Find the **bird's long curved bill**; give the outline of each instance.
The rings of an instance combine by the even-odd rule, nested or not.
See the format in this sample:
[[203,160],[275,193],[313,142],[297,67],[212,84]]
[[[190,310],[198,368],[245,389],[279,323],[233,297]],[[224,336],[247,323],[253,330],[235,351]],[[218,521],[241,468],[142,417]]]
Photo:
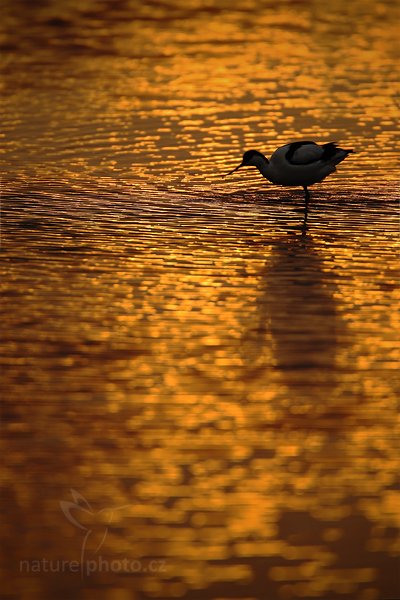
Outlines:
[[242,163],[239,165],[231,171],[228,173],[223,176],[228,176],[232,174],[243,166],[243,163]]

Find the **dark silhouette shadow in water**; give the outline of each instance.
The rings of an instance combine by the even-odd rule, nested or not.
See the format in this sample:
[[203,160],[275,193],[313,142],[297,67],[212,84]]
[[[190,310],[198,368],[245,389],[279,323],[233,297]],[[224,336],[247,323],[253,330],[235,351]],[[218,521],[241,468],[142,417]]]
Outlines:
[[300,235],[295,236],[291,239],[276,243],[272,249],[272,254],[267,266],[265,276],[265,290],[270,322],[270,328],[274,344],[276,367],[289,390],[291,399],[295,401],[299,399],[309,400],[332,394],[337,380],[335,366],[338,318],[334,298],[335,284],[333,278],[323,267],[323,262],[316,249],[312,238],[306,235],[308,211],[307,204]]
[[[258,324],[249,336],[247,332],[242,340],[248,363],[253,359],[253,368],[249,369],[255,377],[260,376],[263,368],[272,368],[274,384],[287,390],[278,395],[290,412],[296,413],[301,405],[308,406],[307,415],[311,411],[319,414],[324,406],[324,414],[341,412],[337,404],[341,404],[339,386],[340,378],[336,359],[338,330],[344,332],[345,326],[337,312],[334,295],[336,288],[334,276],[326,268],[311,236],[307,235],[308,204],[306,205],[303,223],[298,234],[274,241],[264,270],[261,289],[257,301],[257,314]],[[272,347],[273,365],[266,365],[259,357],[265,343]]]
[[308,227],[308,223],[309,207],[310,196],[308,194],[305,199],[305,203],[303,220],[301,228],[303,238],[304,237],[305,237]]

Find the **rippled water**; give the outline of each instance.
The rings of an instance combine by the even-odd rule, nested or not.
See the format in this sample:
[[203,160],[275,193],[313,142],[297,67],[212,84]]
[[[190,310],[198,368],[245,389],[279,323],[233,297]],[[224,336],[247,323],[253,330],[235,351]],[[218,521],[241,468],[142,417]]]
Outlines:
[[[1,529],[4,544],[3,597],[7,599],[194,600],[288,600],[296,598],[378,600],[400,598],[398,574],[400,494],[398,490],[397,394],[398,262],[396,123],[400,101],[395,89],[397,27],[394,1],[229,1],[171,0],[153,2],[72,0],[61,2],[3,2],[3,151],[2,211],[4,368],[3,384],[4,502],[7,518]],[[314,187],[307,231],[304,227],[302,191],[271,186],[250,168],[226,180],[221,176],[238,163],[244,149],[256,148],[269,154],[281,143],[310,138],[322,142],[337,141],[356,150],[327,181]]]

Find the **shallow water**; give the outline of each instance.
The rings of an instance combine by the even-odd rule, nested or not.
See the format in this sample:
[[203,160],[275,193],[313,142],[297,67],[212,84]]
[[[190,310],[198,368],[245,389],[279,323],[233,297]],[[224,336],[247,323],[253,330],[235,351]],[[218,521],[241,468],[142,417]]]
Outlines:
[[[3,389],[4,501],[7,518],[1,529],[4,546],[3,597],[9,599],[81,599],[288,600],[297,598],[379,600],[400,597],[398,574],[400,495],[398,489],[397,397],[398,261],[396,130],[399,102],[394,90],[397,34],[395,3],[352,0],[280,2],[169,1],[161,2],[70,0],[62,4],[5,1],[3,8],[3,152],[2,212],[4,363]],[[242,151],[253,147],[270,154],[280,143],[309,138],[324,142],[334,140],[355,151],[326,182],[314,187],[307,231],[304,227],[302,191],[274,187],[249,168],[226,180],[221,176],[240,161]]]

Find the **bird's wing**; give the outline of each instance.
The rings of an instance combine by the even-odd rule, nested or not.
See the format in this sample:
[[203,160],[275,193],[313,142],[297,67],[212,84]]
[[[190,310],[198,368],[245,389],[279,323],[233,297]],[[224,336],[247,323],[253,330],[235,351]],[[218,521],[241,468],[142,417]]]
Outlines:
[[308,165],[321,159],[324,153],[324,149],[316,144],[316,143],[308,141],[303,141],[301,142],[295,142],[289,145],[288,150],[286,154],[286,160],[290,163],[294,165]]

